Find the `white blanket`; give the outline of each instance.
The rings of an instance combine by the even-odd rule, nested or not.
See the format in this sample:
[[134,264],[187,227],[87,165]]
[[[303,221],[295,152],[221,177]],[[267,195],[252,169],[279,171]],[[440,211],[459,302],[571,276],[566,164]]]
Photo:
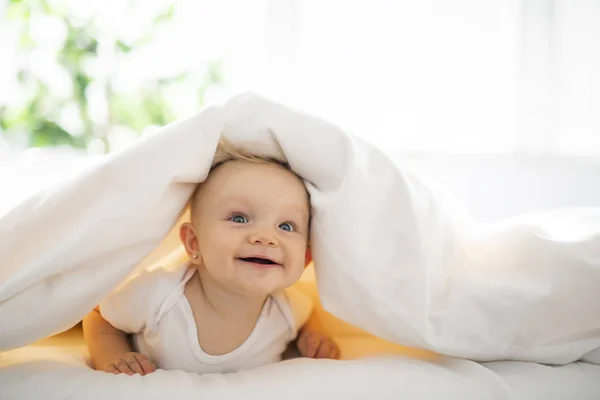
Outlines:
[[286,159],[297,173],[306,179],[314,210],[311,237],[321,299],[325,308],[337,316],[379,336],[398,343],[477,360],[509,359],[561,364],[571,362],[600,347],[600,211],[586,210],[515,220],[493,226],[476,225],[469,217],[388,159],[381,151],[325,122],[252,95],[242,95],[222,107],[212,108],[165,128],[131,148],[105,157],[82,173],[28,199],[0,219],[0,350],[21,346],[73,326],[128,275],[159,244],[180,215],[196,183],[203,181],[210,167],[220,134],[256,153]]
[[516,362],[494,362],[481,365],[472,361],[448,358],[432,362],[396,356],[349,361],[298,359],[233,374],[210,374],[206,375],[188,374],[181,371],[159,371],[145,376],[116,375],[93,371],[85,366],[85,350],[56,347],[25,347],[0,355],[0,399],[12,400],[25,399],[74,399],[99,400],[142,399],[146,400],[172,398],[179,400],[213,399],[226,400],[236,399],[289,400],[326,399],[330,400],[349,399],[382,399],[507,400],[596,400],[600,398],[600,366],[581,363],[575,363],[559,367],[550,367],[532,363]]

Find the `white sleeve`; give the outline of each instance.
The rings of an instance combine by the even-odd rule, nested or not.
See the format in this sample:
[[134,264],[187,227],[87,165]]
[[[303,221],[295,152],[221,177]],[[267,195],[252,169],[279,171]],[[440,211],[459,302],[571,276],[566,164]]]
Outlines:
[[310,316],[314,308],[312,299],[307,295],[292,286],[285,289],[284,292],[293,314],[294,318],[295,329],[298,330],[304,325]]
[[154,326],[154,319],[157,310],[161,277],[160,268],[152,271],[145,270],[131,277],[103,301],[99,305],[100,312],[104,319],[116,328],[127,333],[139,333],[143,331],[148,332],[153,330]]

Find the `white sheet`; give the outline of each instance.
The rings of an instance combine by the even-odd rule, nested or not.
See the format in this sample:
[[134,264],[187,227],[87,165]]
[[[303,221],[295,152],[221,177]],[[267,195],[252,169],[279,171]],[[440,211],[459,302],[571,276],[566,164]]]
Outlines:
[[600,347],[600,211],[593,209],[559,213],[560,219],[548,216],[511,221],[495,226],[479,226],[460,210],[394,164],[377,149],[327,123],[253,95],[239,96],[223,107],[212,108],[164,129],[124,152],[109,155],[83,173],[29,199],[0,219],[0,321],[12,321],[0,325],[0,349],[13,348],[71,327],[115,287],[159,244],[179,216],[196,183],[206,178],[220,134],[254,152],[287,159],[294,170],[307,180],[314,209],[312,240],[320,294],[325,307],[335,315],[388,340],[455,356],[483,360],[510,359],[562,364],[577,360],[584,354]]
[[429,362],[405,358],[399,356],[350,361],[296,359],[250,371],[224,375],[217,374],[200,376],[179,371],[158,371],[147,376],[117,376],[88,369],[85,365],[86,352],[83,346],[65,346],[57,348],[27,347],[0,355],[0,399],[85,399],[89,400],[154,399],[175,398],[179,400],[214,399],[288,399],[293,400],[322,399],[404,399],[545,400],[595,400],[600,398],[600,366],[578,363],[560,367],[551,367],[525,362],[495,362],[482,365],[471,361],[448,358],[435,362]]

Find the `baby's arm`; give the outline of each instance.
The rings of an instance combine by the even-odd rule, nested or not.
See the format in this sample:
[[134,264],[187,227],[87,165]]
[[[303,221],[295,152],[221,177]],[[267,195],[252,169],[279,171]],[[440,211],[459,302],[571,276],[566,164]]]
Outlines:
[[317,358],[322,358],[339,359],[340,355],[340,350],[334,341],[326,333],[320,321],[317,310],[313,310],[308,320],[300,330],[297,345],[300,355],[304,357]]
[[90,353],[93,365],[95,369],[107,372],[132,374],[137,373],[144,375],[155,371],[155,367],[145,355],[133,352],[126,333],[114,327],[102,317],[98,306],[83,319],[83,331],[85,341]]

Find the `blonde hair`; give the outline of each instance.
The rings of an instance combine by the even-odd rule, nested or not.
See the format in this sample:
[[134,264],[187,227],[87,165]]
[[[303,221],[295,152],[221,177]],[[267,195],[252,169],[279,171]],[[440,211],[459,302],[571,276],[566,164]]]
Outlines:
[[221,137],[219,141],[209,174],[216,168],[229,161],[242,161],[261,164],[272,164],[277,165],[289,170],[300,179],[302,179],[292,171],[288,163],[273,157],[261,156],[253,154],[246,150],[236,146],[229,140],[227,138]]
[[[259,164],[268,164],[278,166],[287,170],[303,183],[303,179],[299,175],[292,170],[288,163],[273,157],[262,156],[254,154],[246,150],[236,146],[230,141],[227,138],[221,137],[217,146],[216,152],[210,169],[207,178],[218,168],[224,164],[231,161],[242,161]],[[191,197],[189,207],[193,219],[194,210],[197,199],[202,183],[199,183]],[[306,191],[307,198],[309,203],[309,212],[310,214],[310,194]],[[311,218],[309,214],[309,222]]]

